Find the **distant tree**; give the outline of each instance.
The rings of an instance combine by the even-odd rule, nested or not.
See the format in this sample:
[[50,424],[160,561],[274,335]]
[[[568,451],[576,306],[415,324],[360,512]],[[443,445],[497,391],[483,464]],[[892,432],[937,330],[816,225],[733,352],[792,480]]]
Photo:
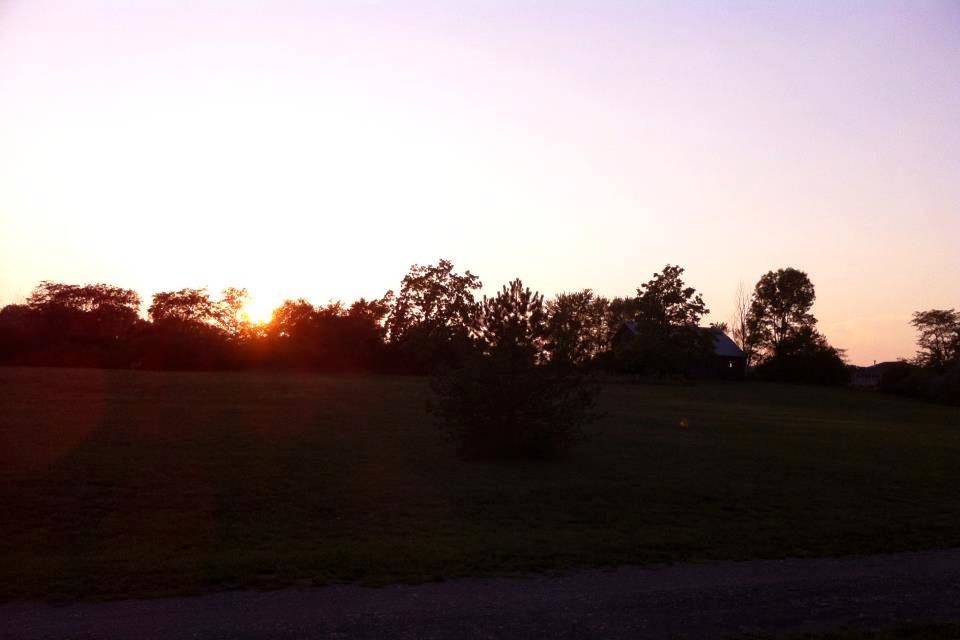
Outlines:
[[683,283],[684,268],[667,264],[662,270],[637,289],[637,295],[631,304],[615,303],[633,314],[629,340],[621,343],[616,350],[617,365],[621,370],[651,374],[684,374],[712,351],[712,337],[698,327],[702,317],[708,310],[699,292]]
[[609,303],[606,298],[596,295],[590,288],[577,292],[557,294],[547,305],[547,320],[548,330],[547,351],[552,362],[564,366],[583,366],[588,364],[608,347],[608,333],[606,321]]
[[630,321],[635,321],[639,314],[639,302],[637,297],[615,297],[609,301],[605,316],[606,334],[606,341],[609,346],[615,335],[625,322]]
[[469,459],[542,458],[557,454],[576,440],[583,426],[595,417],[596,387],[569,369],[543,364],[543,347],[547,334],[546,316],[542,296],[526,288],[516,279],[491,298],[485,298],[478,315],[476,334],[481,347],[457,366],[440,370],[430,381],[435,396],[430,408],[439,423],[453,439],[461,456]]
[[175,291],[155,293],[151,304],[148,310],[148,315],[151,321],[155,323],[169,322],[173,321],[185,324],[202,324],[214,326],[218,324],[222,314],[222,309],[218,302],[212,299],[206,289],[197,289],[185,288]]
[[911,323],[918,331],[916,360],[918,365],[941,373],[951,366],[960,363],[960,313],[952,309],[930,309],[930,310],[914,312]]
[[518,278],[503,287],[496,296],[484,298],[478,312],[474,332],[482,349],[488,354],[498,353],[520,363],[538,364],[543,360],[544,348],[548,331],[546,322],[547,318],[542,295],[524,287]]
[[440,364],[456,361],[469,349],[471,332],[477,311],[477,304],[474,294],[482,285],[481,280],[469,271],[459,274],[454,269],[453,262],[441,260],[435,265],[413,265],[403,280],[386,320],[387,333],[397,358],[405,368],[417,371],[428,371]]
[[310,368],[319,358],[314,354],[316,309],[309,301],[302,299],[286,300],[274,310],[269,321],[263,329],[265,341],[267,345],[265,359],[273,366],[281,367]]
[[78,366],[123,366],[128,359],[127,342],[140,323],[138,315],[140,300],[135,291],[105,284],[76,285],[43,281],[36,287],[24,305],[17,305],[16,311],[7,313],[6,346],[7,357],[23,364]]
[[106,284],[75,285],[43,281],[36,287],[27,300],[27,305],[34,309],[44,309],[54,307],[63,307],[86,312],[95,311],[102,308],[119,308],[136,313],[140,305],[139,295],[135,291]]
[[381,300],[369,301],[361,299],[347,307],[337,300],[323,306],[314,306],[304,299],[286,301],[275,310],[271,320],[264,329],[269,362],[275,366],[313,369],[331,372],[369,370],[382,365],[384,333],[382,321],[388,309],[389,297]]
[[245,306],[249,301],[249,294],[246,288],[229,287],[223,290],[221,299],[219,303],[219,316],[216,320],[217,324],[232,338],[239,339],[246,337],[251,328],[251,322],[245,316],[243,312]]
[[392,291],[388,291],[385,296],[377,300],[368,300],[361,298],[352,303],[347,312],[350,317],[358,319],[364,319],[385,329],[384,323],[394,303],[394,296]]
[[773,381],[795,383],[829,385],[847,385],[850,380],[850,372],[845,360],[844,352],[829,345],[825,337],[812,327],[807,326],[790,333],[781,343],[778,351],[763,359],[755,369],[755,375],[759,378]]
[[709,312],[701,296],[693,287],[687,286],[682,279],[683,268],[673,265],[666,265],[660,273],[655,273],[652,279],[637,289],[637,319],[664,327],[697,327],[703,315]]
[[742,282],[739,282],[735,296],[733,316],[729,324],[731,337],[740,349],[746,354],[747,360],[747,364],[750,365],[753,358],[752,350],[753,346],[750,337],[749,325],[751,302]]
[[0,363],[13,364],[30,364],[29,355],[37,347],[38,335],[36,323],[36,314],[29,306],[22,304],[12,304],[0,308]]
[[271,319],[267,325],[267,334],[273,337],[301,337],[308,333],[316,311],[313,304],[302,298],[297,300],[286,300],[272,312]]
[[746,324],[748,353],[756,364],[754,371],[758,378],[770,380],[799,383],[843,385],[850,381],[843,351],[830,345],[825,337],[816,330],[817,321],[811,311],[816,296],[814,286],[807,274],[792,267],[769,272],[762,276],[755,287]]
[[36,287],[27,300],[27,306],[42,317],[45,322],[56,326],[50,328],[62,335],[90,339],[118,340],[128,335],[137,324],[140,302],[140,297],[135,291],[106,284],[75,285],[43,281]]
[[815,298],[814,286],[805,272],[792,268],[786,268],[764,274],[755,286],[746,325],[747,345],[752,353],[765,357],[770,357],[781,352],[786,341],[800,332],[813,328],[817,322],[811,311]]
[[185,288],[175,291],[155,293],[147,312],[152,325],[139,342],[140,366],[148,368],[171,369],[211,369],[236,368],[242,366],[242,359],[236,343],[244,334],[246,324],[239,315],[246,298],[246,290],[231,288],[224,290],[221,300],[212,299],[206,289]]
[[26,330],[33,319],[33,312],[27,305],[21,304],[11,304],[0,308],[0,326],[19,329]]
[[176,291],[155,293],[148,311],[149,319],[155,323],[177,323],[185,328],[189,327],[216,330],[231,338],[240,338],[249,327],[249,322],[242,316],[242,311],[249,298],[247,289],[229,287],[224,289],[219,300],[213,299],[205,288],[201,289],[184,288]]

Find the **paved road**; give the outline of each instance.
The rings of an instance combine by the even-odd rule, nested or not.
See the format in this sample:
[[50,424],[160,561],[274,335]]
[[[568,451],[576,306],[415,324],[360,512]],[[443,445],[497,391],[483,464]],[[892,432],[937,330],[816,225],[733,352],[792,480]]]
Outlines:
[[398,585],[382,588],[335,586],[302,591],[232,592],[178,598],[70,604],[11,603],[0,606],[0,638],[199,639],[418,638],[722,638],[733,634],[827,630],[848,624],[873,627],[912,622],[960,621],[960,549],[855,558],[767,561],[585,571],[567,575],[524,578],[466,579],[412,586]]

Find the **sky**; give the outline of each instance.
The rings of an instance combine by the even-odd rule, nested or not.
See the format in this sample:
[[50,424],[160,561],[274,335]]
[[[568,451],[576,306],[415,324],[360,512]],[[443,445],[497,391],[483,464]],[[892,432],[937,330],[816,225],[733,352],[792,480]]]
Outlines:
[[683,265],[687,282],[703,293],[714,321],[729,320],[738,284],[750,288],[767,270],[791,266],[807,271],[816,286],[820,329],[857,364],[913,354],[912,311],[960,306],[960,4],[952,2],[328,2],[0,0],[0,305],[21,301],[40,280],[114,283],[143,294],[185,287],[246,286],[260,315],[286,297],[350,300],[395,289],[410,265],[445,257],[481,276],[488,294],[515,276],[546,294],[589,287],[605,295],[629,295],[666,263]]

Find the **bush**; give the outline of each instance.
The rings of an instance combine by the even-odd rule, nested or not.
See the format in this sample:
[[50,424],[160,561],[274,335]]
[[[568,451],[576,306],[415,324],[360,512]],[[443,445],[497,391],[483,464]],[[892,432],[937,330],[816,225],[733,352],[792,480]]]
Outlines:
[[849,384],[851,376],[848,368],[840,355],[833,350],[824,350],[812,353],[803,353],[772,357],[759,365],[754,370],[754,375],[758,378],[763,380],[792,383],[841,386]]
[[917,370],[917,367],[905,361],[898,361],[889,365],[882,373],[878,384],[878,388],[881,392],[897,394],[901,394],[908,383],[908,379],[912,377]]
[[461,368],[444,370],[433,377],[431,384],[435,397],[429,408],[438,422],[454,441],[459,455],[467,459],[535,459],[552,457],[564,450],[582,435],[582,427],[596,417],[595,408],[598,387],[577,372],[549,367],[519,366],[499,352],[491,355],[476,355]]
[[880,390],[887,393],[947,404],[960,405],[960,365],[953,367],[942,373],[938,373],[929,369],[903,362],[889,368],[882,376],[879,385]]
[[807,328],[782,341],[777,350],[759,363],[754,370],[754,375],[759,379],[779,382],[841,386],[849,384],[852,375],[844,360],[843,352],[829,345],[824,336],[811,329]]

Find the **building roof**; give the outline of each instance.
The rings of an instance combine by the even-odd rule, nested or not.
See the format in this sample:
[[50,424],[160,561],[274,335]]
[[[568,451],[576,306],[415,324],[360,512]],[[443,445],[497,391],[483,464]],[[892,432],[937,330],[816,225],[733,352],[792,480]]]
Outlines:
[[[745,352],[737,346],[735,342],[720,329],[712,327],[700,327],[700,331],[710,332],[713,337],[714,345],[714,355],[721,357],[746,358]],[[638,332],[638,326],[635,321],[629,320],[624,322],[620,330],[621,332],[625,329],[636,335]]]
[[715,328],[705,328],[704,330],[712,332],[714,340],[714,352],[716,356],[725,357],[746,358],[745,352],[728,336],[722,330]]

